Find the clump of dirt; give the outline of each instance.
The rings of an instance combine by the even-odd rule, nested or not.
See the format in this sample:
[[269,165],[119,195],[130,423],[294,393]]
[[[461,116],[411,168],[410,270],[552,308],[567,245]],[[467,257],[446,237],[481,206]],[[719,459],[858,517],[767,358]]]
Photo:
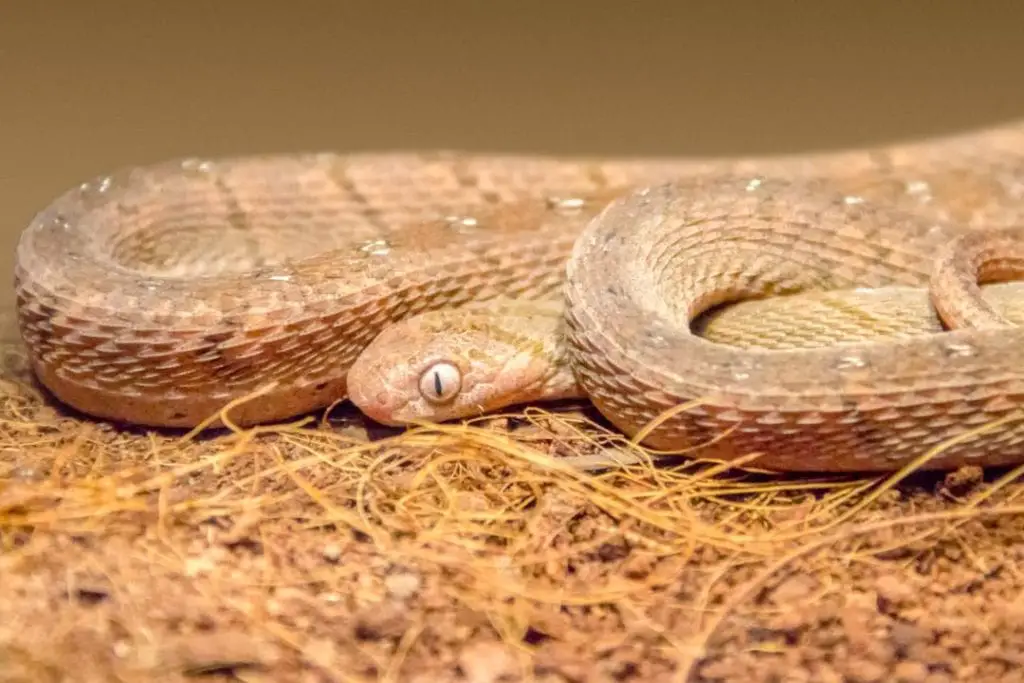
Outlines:
[[889,477],[774,476],[716,463],[653,458],[576,406],[396,432],[372,429],[343,409],[299,423],[199,435],[123,429],[70,414],[39,393],[16,347],[9,349],[0,387],[0,681],[382,681],[495,683],[501,681],[906,681],[1024,681],[1024,509],[1021,470],[927,474],[905,471]]

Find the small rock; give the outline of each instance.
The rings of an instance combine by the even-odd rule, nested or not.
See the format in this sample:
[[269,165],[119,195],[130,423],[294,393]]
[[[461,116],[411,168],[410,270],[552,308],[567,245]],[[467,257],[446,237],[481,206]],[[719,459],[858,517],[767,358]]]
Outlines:
[[964,466],[956,470],[947,474],[944,478],[941,484],[937,487],[940,492],[944,492],[951,496],[958,497],[964,495],[979,484],[983,482],[984,476],[984,471],[979,466]]
[[326,638],[313,638],[308,641],[303,649],[303,655],[316,665],[327,668],[331,668],[335,666],[338,655],[337,647],[334,642]]
[[919,591],[905,581],[892,574],[879,577],[875,583],[875,588],[881,598],[895,604],[900,604],[911,602],[918,595]]
[[928,668],[923,662],[906,660],[897,663],[894,667],[892,672],[893,680],[899,683],[922,683],[927,679],[929,672]]
[[162,644],[162,665],[190,675],[198,675],[218,669],[244,669],[256,667],[268,668],[277,661],[278,655],[276,648],[265,642],[246,633],[227,631],[196,633],[169,639]]
[[774,600],[777,604],[791,604],[806,599],[817,587],[817,582],[811,577],[803,575],[799,575],[788,578],[784,581],[773,591],[772,596]]
[[459,664],[465,675],[465,680],[469,683],[494,683],[501,680],[511,680],[521,673],[514,658],[506,646],[497,642],[480,642],[468,646],[461,654],[459,658]]
[[337,543],[329,543],[322,549],[322,555],[327,562],[335,563],[339,561],[343,551],[341,545]]
[[849,680],[864,683],[872,683],[887,680],[887,670],[883,665],[877,662],[868,660],[863,660],[856,663],[856,667],[848,672]]
[[367,608],[354,617],[354,635],[358,640],[367,641],[397,639],[404,635],[410,627],[410,617],[408,608],[404,605],[396,602],[379,604]]
[[384,580],[385,586],[389,594],[396,598],[404,600],[412,597],[418,592],[422,584],[422,581],[419,575],[411,572],[400,572],[387,575]]
[[931,637],[931,633],[927,630],[913,624],[901,622],[897,622],[890,628],[890,637],[894,646],[900,650],[907,651],[920,645],[927,642]]
[[1018,629],[1024,627],[1024,595],[1012,601],[1003,604],[999,611],[999,619],[1002,624],[1010,628],[1014,628]]

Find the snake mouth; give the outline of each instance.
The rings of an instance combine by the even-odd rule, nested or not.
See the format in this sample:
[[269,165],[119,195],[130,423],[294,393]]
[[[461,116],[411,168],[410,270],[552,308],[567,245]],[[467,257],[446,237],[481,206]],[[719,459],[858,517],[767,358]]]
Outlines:
[[357,363],[350,368],[347,377],[347,390],[349,399],[363,414],[379,424],[390,426],[400,426],[405,424],[393,417],[407,403],[395,392],[389,392],[387,380],[383,373]]

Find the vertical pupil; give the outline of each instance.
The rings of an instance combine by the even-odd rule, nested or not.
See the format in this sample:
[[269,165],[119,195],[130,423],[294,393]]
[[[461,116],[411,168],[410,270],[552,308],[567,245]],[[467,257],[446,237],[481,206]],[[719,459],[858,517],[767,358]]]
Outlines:
[[442,383],[439,372],[435,370],[434,377],[434,386],[436,394],[440,397],[442,394],[443,388]]

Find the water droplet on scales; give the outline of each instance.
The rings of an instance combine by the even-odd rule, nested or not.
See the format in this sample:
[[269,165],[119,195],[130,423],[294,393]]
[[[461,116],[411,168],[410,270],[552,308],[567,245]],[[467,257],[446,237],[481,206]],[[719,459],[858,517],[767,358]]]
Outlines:
[[92,181],[83,182],[79,187],[79,192],[83,195],[100,194],[104,194],[112,188],[113,184],[113,179],[109,176],[105,176]]
[[461,216],[451,215],[444,218],[445,223],[453,230],[457,232],[470,232],[480,227],[478,220],[471,216]]
[[952,342],[945,345],[946,354],[952,357],[970,357],[974,355],[976,351],[974,347],[969,344],[962,342]]
[[391,244],[385,239],[372,239],[362,244],[359,249],[362,253],[373,256],[384,256],[391,252]]
[[568,213],[573,213],[582,209],[586,204],[586,200],[580,197],[557,197],[553,196],[546,199],[548,208],[559,212]]
[[842,369],[854,369],[867,367],[868,363],[866,359],[860,356],[854,355],[847,355],[839,358],[836,364],[837,368]]
[[183,171],[190,172],[209,173],[213,168],[213,164],[211,161],[197,158],[187,158],[180,161],[180,166]]

